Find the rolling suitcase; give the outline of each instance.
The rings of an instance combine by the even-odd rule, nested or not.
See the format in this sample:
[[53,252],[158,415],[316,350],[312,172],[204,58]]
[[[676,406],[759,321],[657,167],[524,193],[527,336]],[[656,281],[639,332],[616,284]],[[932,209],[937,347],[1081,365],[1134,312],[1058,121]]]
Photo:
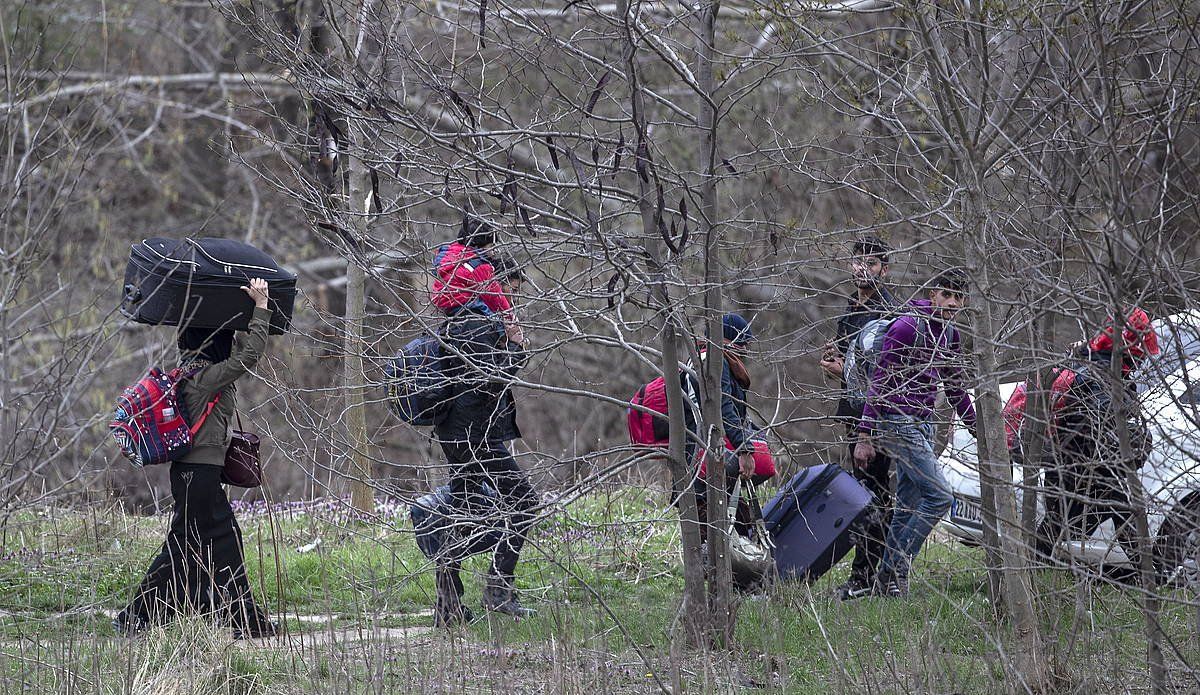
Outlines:
[[272,316],[269,333],[284,334],[290,325],[296,292],[296,276],[280,267],[269,255],[254,247],[235,240],[215,238],[184,239],[150,238],[132,246],[124,281],[120,312],[137,322],[154,325],[182,325],[201,328],[247,330],[254,304],[240,287],[248,285],[251,278],[262,278],[268,282]]
[[785,579],[815,580],[847,554],[853,545],[851,532],[873,497],[853,477],[836,465],[823,464],[800,470],[764,507],[763,514],[765,525],[775,544],[775,562],[780,577]]

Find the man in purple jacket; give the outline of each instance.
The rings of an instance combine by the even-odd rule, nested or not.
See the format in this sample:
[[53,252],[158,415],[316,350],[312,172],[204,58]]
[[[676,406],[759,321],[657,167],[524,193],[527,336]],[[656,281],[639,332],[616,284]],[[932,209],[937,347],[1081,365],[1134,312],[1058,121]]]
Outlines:
[[858,440],[853,453],[857,465],[864,465],[874,457],[877,445],[893,460],[897,474],[896,502],[884,553],[877,576],[876,594],[900,598],[908,595],[908,579],[911,563],[935,525],[945,514],[953,503],[950,489],[939,469],[933,448],[935,399],[940,386],[971,432],[975,433],[975,411],[965,388],[960,336],[952,321],[967,300],[967,277],[959,271],[947,271],[930,282],[929,300],[910,301],[902,316],[890,324],[883,342],[858,430]]

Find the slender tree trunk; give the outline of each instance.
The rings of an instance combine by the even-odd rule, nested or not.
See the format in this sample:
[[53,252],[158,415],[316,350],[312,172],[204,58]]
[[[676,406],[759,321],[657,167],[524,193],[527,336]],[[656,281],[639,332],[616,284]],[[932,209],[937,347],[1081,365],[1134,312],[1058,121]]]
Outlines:
[[[362,265],[361,243],[365,236],[367,225],[364,217],[354,217],[362,222],[354,225],[351,253],[347,261],[347,296],[345,322],[344,388],[346,399],[346,428],[348,436],[347,448],[349,459],[348,476],[350,480],[351,502],[355,510],[365,513],[374,512],[372,476],[368,453],[365,406],[364,337],[365,315],[365,271]],[[347,161],[351,206],[366,199],[363,182],[366,177],[361,170],[362,164],[352,154]]]
[[726,474],[724,466],[725,436],[721,414],[722,401],[721,380],[723,361],[722,336],[722,275],[720,261],[720,230],[717,224],[718,207],[716,170],[717,154],[717,114],[714,100],[715,84],[713,69],[715,46],[715,26],[719,2],[708,0],[697,14],[699,25],[696,46],[696,77],[700,92],[697,96],[698,126],[701,132],[701,146],[696,167],[701,172],[699,230],[705,241],[704,256],[705,288],[704,297],[708,342],[707,357],[703,371],[703,416],[707,449],[707,502],[709,576],[708,589],[710,615],[712,622],[710,639],[714,646],[724,647],[732,642],[734,623],[731,596],[731,573],[728,552],[728,497],[726,493]]
[[669,424],[668,464],[678,501],[683,551],[684,587],[680,615],[686,643],[693,648],[705,644],[708,609],[705,593],[704,560],[702,556],[698,512],[690,463],[686,459],[686,443],[685,402],[679,379],[679,324],[667,276],[667,264],[659,240],[658,216],[664,212],[655,208],[650,180],[650,156],[645,105],[640,89],[641,74],[637,61],[637,43],[632,30],[627,0],[618,0],[617,7],[621,18],[624,43],[624,60],[630,85],[631,121],[635,131],[635,154],[646,159],[639,164],[637,204],[641,218],[646,251],[652,267],[651,280],[652,291],[663,314],[664,324],[661,337],[662,353],[661,369],[666,384]]
[[[1047,691],[1049,683],[1049,669],[1033,604],[1032,579],[1019,537],[1015,502],[1012,490],[1012,466],[1005,442],[998,381],[998,360],[992,344],[979,339],[974,346],[976,369],[979,376],[976,397],[978,445],[981,489],[990,487],[995,502],[998,555],[1002,564],[998,567],[989,567],[989,572],[996,572],[1013,633],[1016,662],[1010,669],[1010,674],[1035,693]],[[996,336],[998,328],[994,314],[996,308],[987,298],[992,287],[987,250],[992,248],[982,206],[982,191],[977,187],[969,188],[964,201],[964,229],[969,266],[973,269],[973,295],[979,303],[977,336]]]
[[1126,483],[1129,488],[1138,552],[1138,569],[1142,591],[1142,603],[1151,689],[1154,695],[1167,694],[1167,673],[1162,646],[1166,638],[1160,620],[1162,603],[1155,591],[1153,549],[1150,538],[1145,496],[1138,467],[1125,463],[1135,459],[1129,426],[1130,414],[1138,407],[1124,387],[1122,364],[1125,350],[1121,326],[1128,309],[1124,302],[1118,302],[1111,314],[1117,329],[1113,331],[1113,351],[1109,377],[1115,401],[1119,454],[1126,471]]
[[[1031,370],[1026,380],[1027,404],[1021,434],[1023,495],[1021,509],[1021,533],[1024,547],[1030,549],[1036,546],[1037,503],[1040,490],[1039,478],[1045,451],[1046,436],[1051,412],[1050,393],[1054,377],[1054,364],[1049,364],[1042,368]],[[1043,313],[1034,317],[1031,323],[1031,345],[1035,347],[1054,345],[1054,320],[1049,314]]]
[[[363,242],[369,237],[374,217],[373,211],[379,203],[373,197],[370,174],[358,153],[370,143],[370,132],[364,123],[347,118],[349,138],[346,161],[347,198],[344,202],[344,228],[348,230],[347,282],[346,291],[344,389],[346,400],[346,424],[351,502],[356,511],[366,513],[374,512],[374,498],[366,426],[366,404],[364,359],[365,297],[366,292],[365,259],[362,252]],[[362,9],[351,6],[344,16],[345,35],[352,40],[347,45],[346,70],[354,73],[362,60]]]
[[[686,426],[684,418],[684,398],[678,378],[679,370],[678,351],[679,337],[673,318],[668,318],[662,337],[662,370],[666,381],[669,419],[669,457],[668,462],[678,499],[683,549],[684,589],[681,613],[687,644],[693,647],[704,646],[709,612],[705,594],[704,559],[702,555],[699,516],[691,469],[686,459]],[[668,294],[666,282],[660,282],[663,294]]]

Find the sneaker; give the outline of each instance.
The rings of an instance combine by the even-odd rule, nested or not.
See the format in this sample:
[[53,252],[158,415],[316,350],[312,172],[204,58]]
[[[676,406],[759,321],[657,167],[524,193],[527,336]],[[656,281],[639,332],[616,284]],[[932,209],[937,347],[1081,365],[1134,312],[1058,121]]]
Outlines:
[[850,601],[866,597],[872,595],[874,588],[874,582],[866,580],[860,577],[853,576],[846,582],[838,587],[838,596],[840,601]]
[[536,614],[535,610],[522,606],[517,597],[515,590],[499,582],[489,581],[483,592],[483,606],[486,611],[500,613],[511,616],[519,620]]
[[881,573],[877,578],[872,592],[876,596],[888,598],[907,598],[909,594],[909,590],[907,578],[894,575]]

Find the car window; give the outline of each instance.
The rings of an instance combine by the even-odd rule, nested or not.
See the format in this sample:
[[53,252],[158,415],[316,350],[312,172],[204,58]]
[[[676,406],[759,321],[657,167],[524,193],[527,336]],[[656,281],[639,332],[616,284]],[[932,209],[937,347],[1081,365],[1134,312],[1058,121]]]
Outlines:
[[1200,405],[1200,383],[1192,383],[1177,396],[1178,400],[1180,404],[1194,405]]
[[1148,360],[1139,368],[1135,377],[1139,393],[1163,383],[1164,378],[1177,371],[1190,360],[1200,355],[1200,331],[1189,325],[1180,325],[1163,321],[1155,323],[1155,330],[1158,335],[1160,355]]

